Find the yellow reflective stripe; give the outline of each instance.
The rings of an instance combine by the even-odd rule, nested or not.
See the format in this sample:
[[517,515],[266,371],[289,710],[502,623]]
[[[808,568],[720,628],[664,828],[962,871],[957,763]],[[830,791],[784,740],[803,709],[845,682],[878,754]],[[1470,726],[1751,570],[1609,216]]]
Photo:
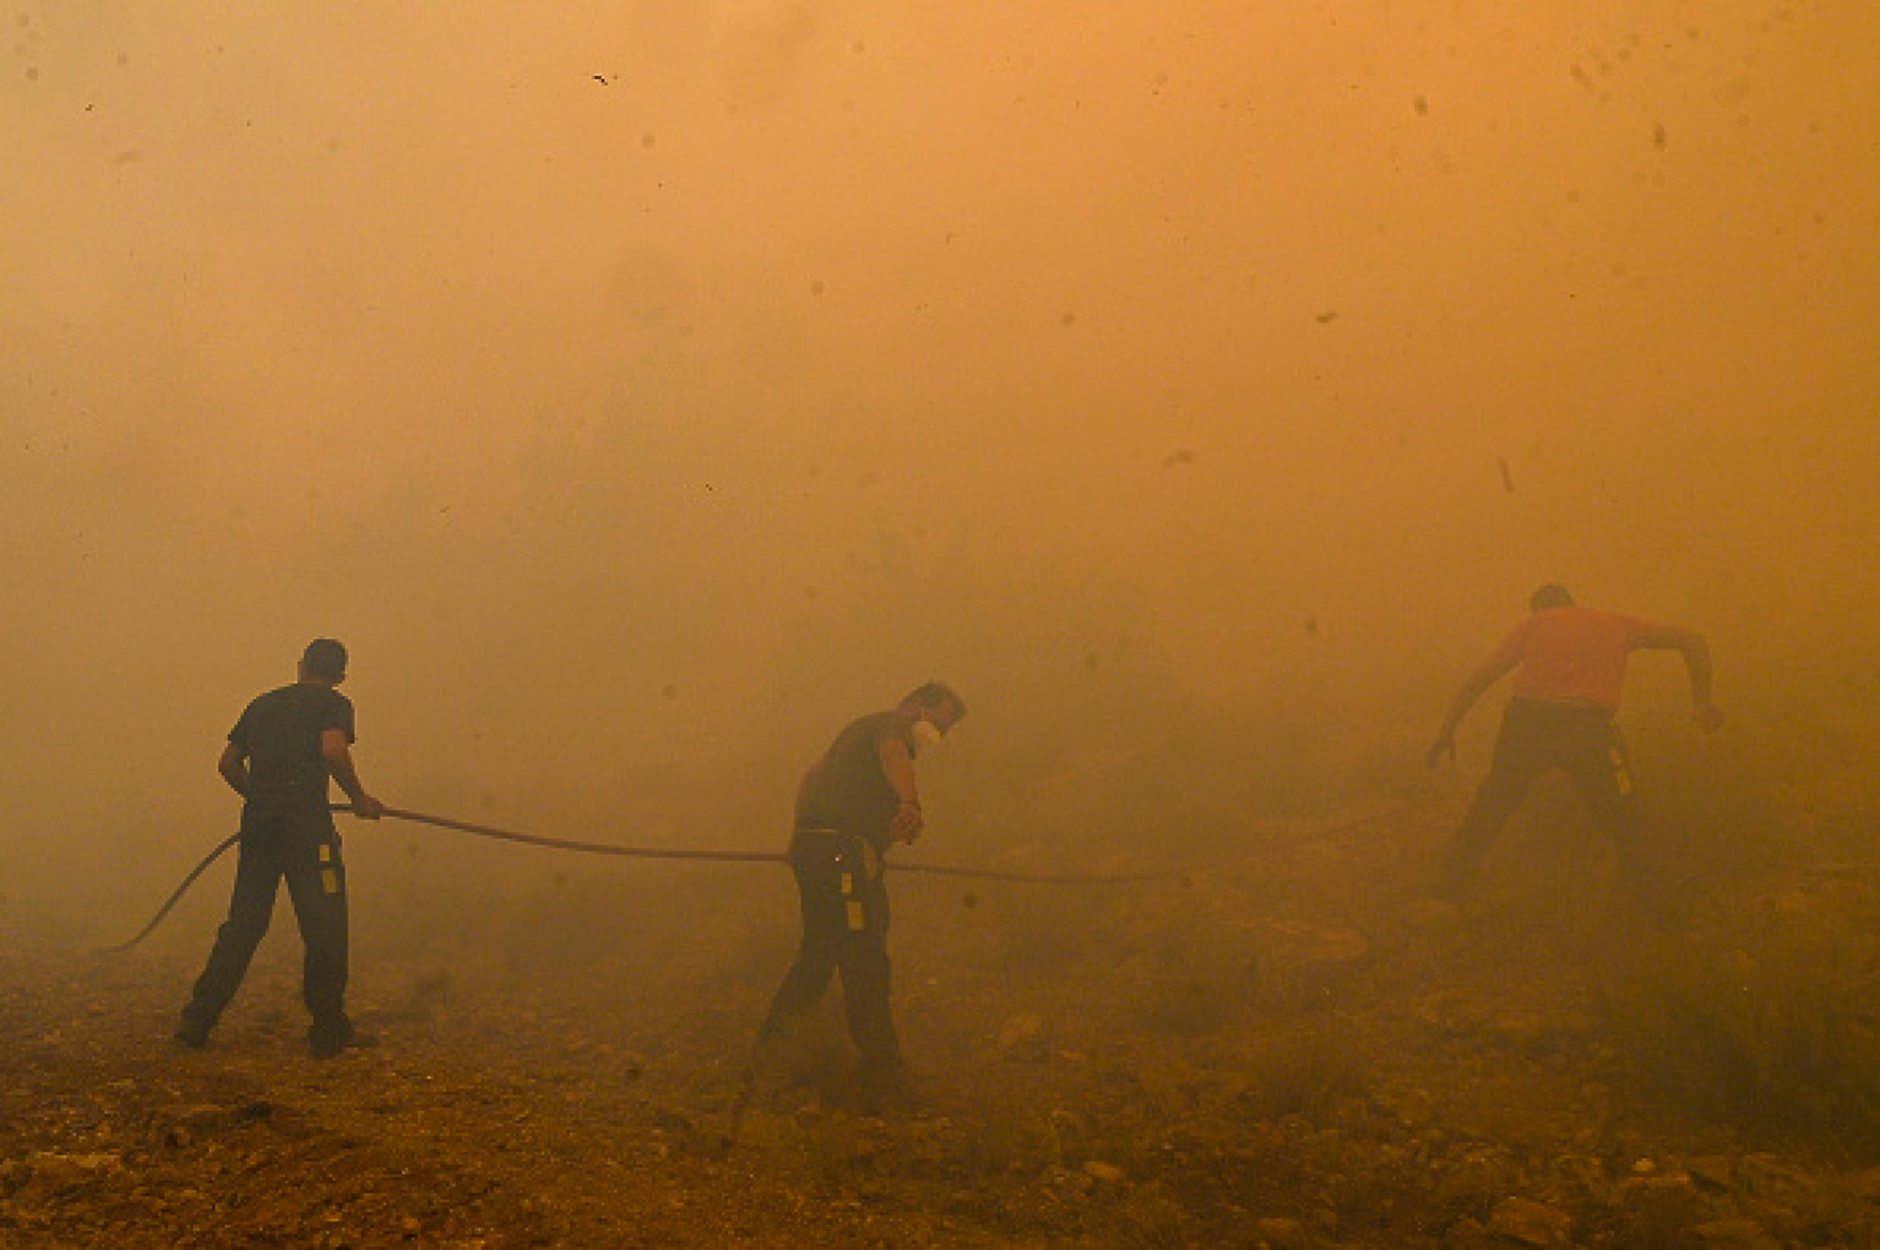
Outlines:
[[862,903],[852,900],[847,903],[847,912],[848,928],[852,931],[860,932],[866,928],[864,909]]
[[331,895],[340,893],[340,888],[337,871],[330,867],[322,870],[321,876],[324,892]]

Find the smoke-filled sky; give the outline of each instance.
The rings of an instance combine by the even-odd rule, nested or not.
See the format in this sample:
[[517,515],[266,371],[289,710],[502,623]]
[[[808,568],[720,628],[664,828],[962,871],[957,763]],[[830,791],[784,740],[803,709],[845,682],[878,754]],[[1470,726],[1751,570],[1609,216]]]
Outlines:
[[[233,820],[212,761],[243,700],[289,678],[306,639],[332,633],[352,646],[365,778],[392,802],[568,832],[630,826],[639,789],[681,785],[725,811],[783,809],[791,777],[841,721],[935,675],[957,682],[975,709],[958,749],[1011,756],[1061,732],[1116,739],[1194,706],[1260,719],[1273,701],[1335,705],[1341,731],[1427,732],[1451,688],[1548,579],[1597,602],[1706,629],[1719,656],[1720,700],[1799,651],[1846,672],[1854,703],[1872,696],[1880,436],[1880,7],[1823,0],[1586,0],[1520,7],[1484,0],[1131,0],[1100,6],[676,0],[540,5],[40,3],[8,9],[0,89],[0,403],[7,635],[0,670],[13,697],[0,841],[12,877],[64,846],[128,875]],[[1674,662],[1644,680],[1681,698]]]

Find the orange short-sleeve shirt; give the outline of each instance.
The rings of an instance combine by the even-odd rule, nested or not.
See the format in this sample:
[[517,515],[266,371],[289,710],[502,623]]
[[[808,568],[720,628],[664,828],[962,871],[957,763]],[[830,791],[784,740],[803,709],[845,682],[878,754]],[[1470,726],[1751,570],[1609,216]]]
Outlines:
[[1514,697],[1595,703],[1615,713],[1620,703],[1627,658],[1646,632],[1656,627],[1651,622],[1596,608],[1574,605],[1535,612],[1515,627],[1494,652],[1493,661],[1520,664],[1513,686]]

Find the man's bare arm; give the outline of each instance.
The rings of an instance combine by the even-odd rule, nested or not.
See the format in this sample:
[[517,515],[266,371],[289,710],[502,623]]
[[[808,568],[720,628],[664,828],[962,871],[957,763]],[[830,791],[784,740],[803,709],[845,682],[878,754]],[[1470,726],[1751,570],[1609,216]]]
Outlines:
[[897,736],[890,735],[883,738],[878,749],[884,776],[899,798],[900,805],[890,824],[890,837],[911,844],[919,837],[924,825],[916,784],[914,763],[906,743]]
[[1452,760],[1455,756],[1454,732],[1476,701],[1518,663],[1518,658],[1504,658],[1497,656],[1481,664],[1469,675],[1449,706],[1436,740],[1429,750],[1427,759],[1430,766],[1435,767],[1444,756]]
[[1712,701],[1712,665],[1707,639],[1699,632],[1679,626],[1653,626],[1640,635],[1637,645],[1645,649],[1675,649],[1681,653],[1687,672],[1692,700],[1698,723],[1707,732],[1713,732],[1722,726],[1723,717]]
[[344,732],[337,729],[326,729],[322,736],[322,753],[329,773],[352,802],[354,815],[362,819],[378,820],[384,813],[384,805],[365,790],[358,777]]

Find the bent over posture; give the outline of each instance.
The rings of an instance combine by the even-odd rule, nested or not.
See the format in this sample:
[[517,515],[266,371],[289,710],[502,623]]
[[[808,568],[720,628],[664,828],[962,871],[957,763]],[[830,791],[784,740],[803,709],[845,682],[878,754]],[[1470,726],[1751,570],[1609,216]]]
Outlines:
[[817,1004],[834,971],[841,970],[847,1025],[862,1058],[863,1093],[871,1099],[905,1090],[905,1067],[890,1009],[890,963],[887,950],[888,904],[883,858],[894,841],[913,843],[924,829],[914,763],[923,746],[935,744],[966,714],[960,697],[943,684],[929,683],[911,692],[895,709],[862,717],[846,727],[801,781],[796,798],[794,832],[788,856],[799,890],[803,930],[799,951],[773,1001],[759,1037],[776,1038]]
[[1636,649],[1676,649],[1683,655],[1698,723],[1708,733],[1721,726],[1723,717],[1711,701],[1711,665],[1706,639],[1694,631],[1576,604],[1566,588],[1549,583],[1531,596],[1531,615],[1514,628],[1466,681],[1452,702],[1428,757],[1431,766],[1455,755],[1454,730],[1478,698],[1510,670],[1519,667],[1489,770],[1444,861],[1443,889],[1456,894],[1477,872],[1492,841],[1542,773],[1555,766],[1565,772],[1594,819],[1615,839],[1625,887],[1645,896],[1657,887],[1644,852],[1628,756],[1612,721],[1619,707],[1628,655]]
[[354,705],[335,689],[345,678],[347,652],[335,639],[318,639],[308,645],[298,667],[298,681],[255,698],[230,733],[218,765],[221,775],[244,799],[240,825],[238,865],[228,914],[183,1014],[176,1041],[200,1048],[237,990],[269,925],[279,883],[285,879],[305,948],[303,994],[313,1021],[307,1038],[316,1058],[338,1056],[356,1037],[343,1005],[348,969],[348,914],[340,843],[328,804],[328,777],[344,789],[358,817],[377,820],[385,809],[361,784],[349,751],[354,738]]

